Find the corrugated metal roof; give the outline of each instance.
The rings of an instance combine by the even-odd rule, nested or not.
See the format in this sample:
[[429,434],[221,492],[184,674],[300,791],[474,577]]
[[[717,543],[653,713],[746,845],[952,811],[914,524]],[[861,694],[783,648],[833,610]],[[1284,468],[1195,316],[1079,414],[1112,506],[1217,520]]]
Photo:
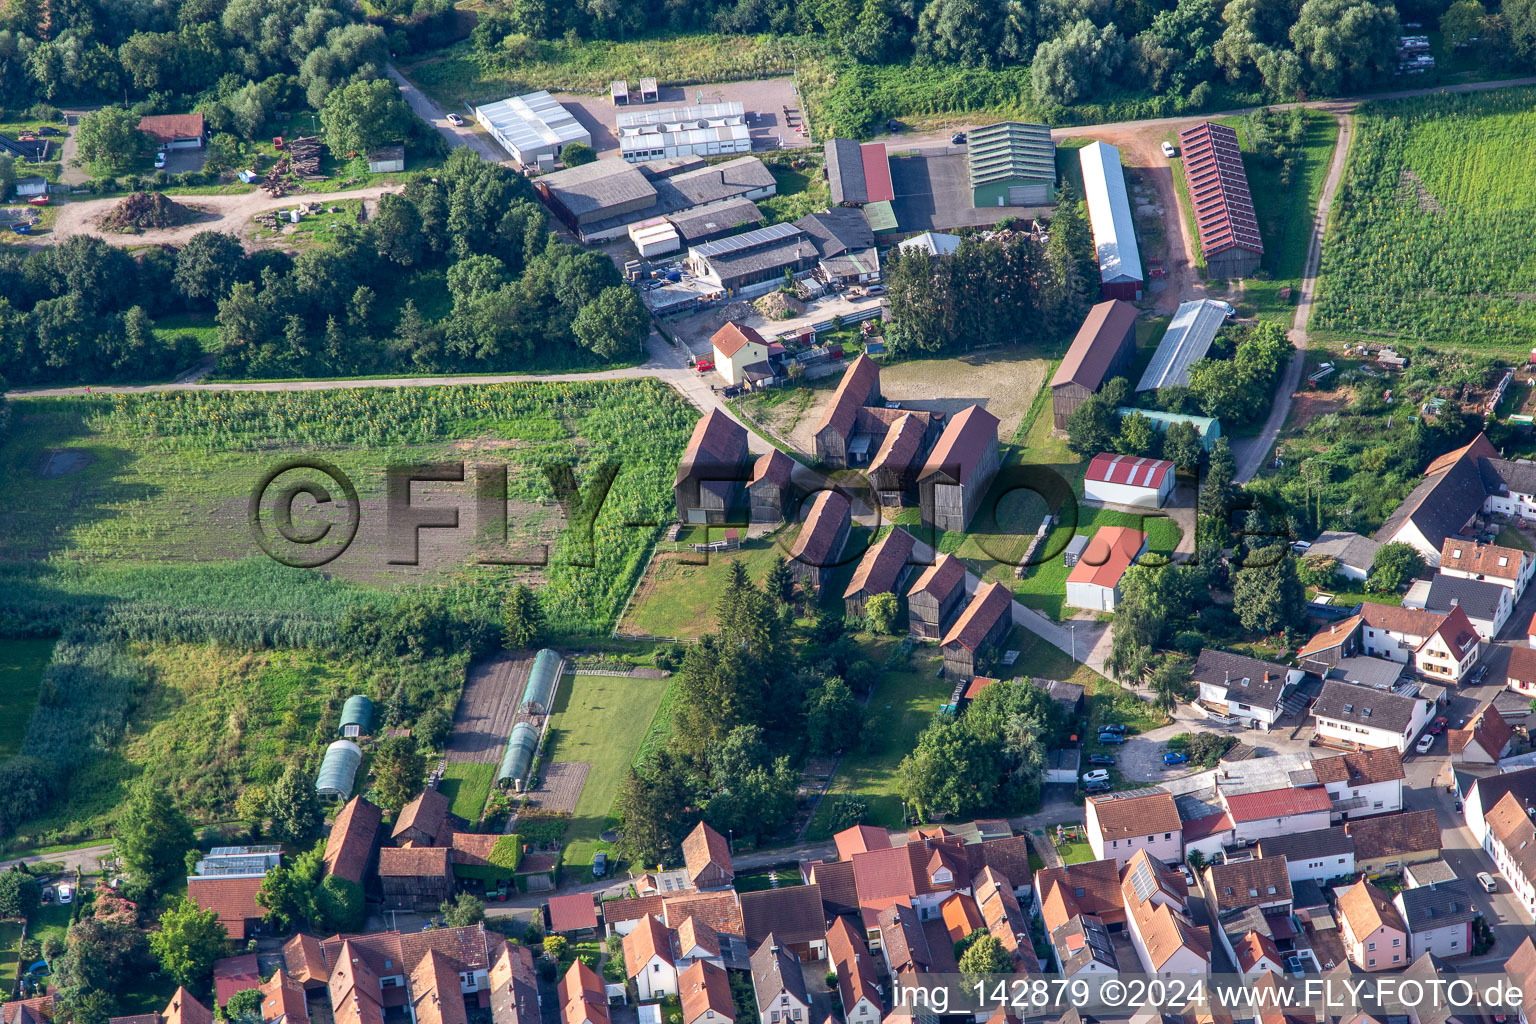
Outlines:
[[1080,161],[1088,210],[1103,282],[1145,281],[1119,151],[1115,146],[1095,141],[1080,151]]
[[1236,248],[1262,254],[1264,250],[1235,130],[1225,125],[1205,122],[1182,131],[1179,136],[1185,171],[1203,254],[1208,257]]
[[548,146],[560,148],[571,141],[591,142],[591,137],[570,112],[546,91],[541,90],[474,108],[477,119],[482,118],[520,151]]
[[1047,181],[1054,184],[1056,179],[1054,144],[1048,126],[1015,122],[1005,122],[972,130],[966,147],[971,187],[1016,178]]
[[1213,300],[1203,299],[1186,301],[1180,304],[1153,357],[1136,388],[1138,392],[1173,386],[1188,386],[1190,365],[1205,356],[1215,336],[1230,312],[1230,305]]
[[1158,489],[1167,475],[1174,467],[1171,461],[1135,457],[1110,453],[1099,453],[1091,461],[1085,477],[1090,480]]

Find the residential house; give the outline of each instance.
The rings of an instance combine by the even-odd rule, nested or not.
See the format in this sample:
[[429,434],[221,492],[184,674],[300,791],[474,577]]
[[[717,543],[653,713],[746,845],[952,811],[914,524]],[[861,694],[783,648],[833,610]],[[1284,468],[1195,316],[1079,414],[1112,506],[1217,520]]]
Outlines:
[[682,849],[685,865],[690,881],[700,892],[721,889],[728,889],[733,885],[734,873],[730,848],[726,838],[701,821],[683,840]]
[[823,490],[811,501],[808,514],[800,528],[790,552],[790,568],[793,576],[809,595],[818,599],[827,580],[841,563],[851,525],[849,499],[835,490]]
[[[337,1024],[384,1024],[384,987],[379,976],[350,941],[343,941],[329,976],[328,987],[333,1017]],[[407,994],[402,983],[396,990],[401,995]]]
[[1510,887],[1511,895],[1521,903],[1528,913],[1536,914],[1536,829],[1530,813],[1513,792],[1507,792],[1488,814],[1486,833],[1483,846],[1492,856],[1498,870]]
[[769,357],[769,343],[752,327],[730,320],[711,336],[715,370],[730,385],[743,384],[746,379],[745,371],[747,367],[760,364],[767,366]]
[[[1505,682],[1506,687],[1516,693],[1536,698],[1536,646],[1517,645],[1510,645]],[[1535,622],[1531,629],[1536,630]]]
[[214,1017],[212,1011],[199,1001],[184,987],[178,987],[160,1015],[162,1024],[212,1024]]
[[1281,834],[1259,839],[1257,850],[1259,857],[1265,859],[1277,858],[1285,861],[1291,883],[1306,880],[1322,883],[1333,879],[1354,877],[1355,871],[1355,848],[1353,839],[1341,825],[1321,830]]
[[1230,815],[1224,810],[1218,810],[1211,813],[1197,815],[1183,820],[1184,854],[1186,858],[1196,851],[1209,861],[1236,843],[1235,827]]
[[838,854],[838,860],[850,862],[855,855],[873,850],[890,849],[892,845],[889,832],[884,829],[866,825],[856,825],[835,834],[833,838]]
[[1449,575],[1443,572],[1433,577],[1423,604],[1425,611],[1446,614],[1459,607],[1466,615],[1482,641],[1492,641],[1512,613],[1515,598],[1513,589],[1482,580]]
[[740,893],[740,898],[747,948],[757,948],[770,934],[798,958],[807,962],[825,959],[828,953],[828,932],[822,894],[819,885],[807,884]]
[[1189,915],[1186,885],[1181,873],[1167,869],[1142,847],[1128,860],[1122,873],[1121,888],[1132,942],[1146,974],[1167,978],[1177,975],[1208,975],[1211,970],[1209,929],[1195,925]]
[[1294,930],[1290,923],[1294,897],[1285,862],[1273,857],[1209,865],[1202,880],[1211,918],[1218,939],[1231,960],[1241,970],[1253,970],[1262,958],[1254,956],[1254,947],[1266,952],[1270,948],[1279,949],[1276,939],[1283,936],[1289,949]]
[[910,974],[930,973],[934,968],[935,958],[928,942],[919,912],[906,903],[894,903],[879,910],[874,916],[874,927],[868,932],[874,943],[873,948],[882,955],[888,975],[894,978]]
[[1492,544],[1484,544],[1458,537],[1449,537],[1443,543],[1440,559],[1440,574],[1491,583],[1512,591],[1513,601],[1519,601],[1536,570],[1536,560],[1530,553],[1520,549]]
[[1233,823],[1233,835],[1238,842],[1246,842],[1289,833],[1320,830],[1329,827],[1332,803],[1327,790],[1314,784],[1243,793],[1220,790],[1217,797]]
[[546,904],[546,928],[549,934],[578,936],[585,933],[594,933],[599,925],[592,893],[578,892],[550,897]]
[[216,847],[200,860],[187,880],[187,894],[202,910],[215,910],[231,939],[242,942],[261,929],[266,911],[255,898],[268,872],[280,863],[280,848],[274,845],[244,847]]
[[1127,569],[1148,551],[1146,533],[1128,527],[1104,526],[1095,532],[1068,576],[1065,589],[1065,604],[1094,611],[1113,611],[1117,605],[1120,592],[1120,583]]
[[1303,666],[1320,675],[1344,659],[1363,654],[1413,665],[1417,670],[1441,682],[1457,682],[1478,663],[1478,634],[1464,612],[1455,608],[1449,614],[1364,602],[1357,613],[1318,632],[1297,653]]
[[956,837],[940,837],[856,854],[852,860],[858,907],[875,912],[899,901],[914,911],[914,921],[938,917],[941,903],[955,892],[968,889],[971,874],[963,840]]
[[972,879],[972,892],[985,926],[991,935],[998,940],[1010,957],[1018,973],[1039,973],[1040,965],[1035,953],[1027,924],[1010,879],[1002,872],[985,865]]
[[1145,850],[1160,864],[1180,864],[1183,858],[1182,823],[1173,797],[1166,789],[1154,788],[1118,792],[1088,797],[1085,809],[1085,831],[1095,860],[1114,860],[1117,867],[1124,866],[1138,850]]
[[1283,957],[1273,939],[1259,931],[1247,931],[1235,944],[1235,962],[1245,983],[1253,986],[1265,973],[1281,977],[1285,972]]
[[462,989],[462,982],[453,962],[446,955],[432,949],[427,951],[411,973],[408,985],[410,998],[408,1007],[413,1024],[467,1024],[468,1016]]
[[975,900],[968,892],[957,892],[952,894],[940,904],[939,913],[952,943],[958,943],[974,932],[984,927],[980,912]]
[[1514,740],[1514,730],[1490,700],[1477,712],[1464,728],[1450,730],[1448,736],[1450,756],[1453,764],[1495,765],[1508,754]]
[[532,950],[526,946],[509,944],[505,945],[488,973],[492,1024],[539,1024],[541,1017],[538,983]]
[[[1536,992],[1536,940],[1527,935],[1504,965],[1504,971],[1513,977],[1524,993]],[[1528,996],[1517,1009],[1518,1024],[1531,1024],[1536,1018],[1536,1006]]]
[[1467,883],[1458,879],[1402,890],[1393,897],[1393,902],[1408,930],[1410,943],[1409,956],[1414,959],[1426,954],[1447,958],[1469,955],[1472,945],[1472,923],[1477,914]]
[[967,528],[991,485],[999,466],[997,418],[981,407],[972,405],[950,418],[918,477],[922,524],[940,531],[963,531]]
[[1035,913],[1039,916],[1052,948],[1052,957],[1059,972],[1068,977],[1104,977],[1118,974],[1122,968],[1110,933],[1126,927],[1126,912],[1116,862],[1107,859],[1038,870],[1034,876]]
[[751,956],[751,971],[753,988],[759,1013],[759,1024],[810,1024],[811,1002],[798,959],[770,935]]
[[849,445],[854,436],[860,408],[881,403],[881,396],[878,365],[862,352],[846,367],[838,386],[824,412],[814,434],[815,453],[818,461],[835,468],[861,464],[869,459],[867,449],[856,455],[850,455]]
[[307,934],[301,933],[288,940],[282,947],[283,965],[290,977],[304,987],[306,992],[326,986],[331,968],[326,962],[323,948],[319,940]]
[[1402,810],[1405,775],[1400,753],[1392,747],[1382,746],[1312,760],[1309,766],[1317,780],[1324,786],[1333,802],[1333,816],[1342,819],[1394,813]]
[[1135,324],[1138,311],[1132,303],[1124,300],[1110,300],[1096,304],[1090,311],[1050,382],[1052,396],[1053,426],[1058,430],[1065,430],[1071,413],[1108,380],[1128,374],[1135,355]]
[[680,1003],[682,1014],[682,1024],[735,1024],[736,1014],[726,969],[708,960],[698,960],[686,967],[680,977]]
[[773,449],[755,459],[747,488],[751,522],[775,523],[782,521],[795,506],[792,477],[795,462],[780,450]]
[[382,819],[381,809],[359,796],[348,802],[337,815],[327,838],[323,862],[323,873],[336,876],[361,885],[372,864],[377,836]]
[[911,556],[915,545],[913,535],[902,529],[892,526],[882,538],[865,552],[844,592],[845,615],[851,618],[864,618],[869,598],[877,594],[887,593],[900,594],[912,568]]
[[433,911],[443,902],[453,898],[455,884],[448,847],[384,847],[379,852],[377,871],[386,907],[391,909]]
[[1348,749],[1389,748],[1403,754],[1432,717],[1435,705],[1432,701],[1332,680],[1324,682],[1323,689],[1311,709],[1317,740]]
[[1462,801],[1464,820],[1478,843],[1487,849],[1487,816],[1495,805],[1508,793],[1513,793],[1520,806],[1536,807],[1536,767],[1527,767],[1480,777],[1470,776],[1459,773],[1455,774],[1456,791]]
[[1357,582],[1363,582],[1371,571],[1376,551],[1381,547],[1379,542],[1356,533],[1341,531],[1323,531],[1306,552],[1308,558],[1321,557],[1333,558],[1337,564],[1335,571],[1346,579]]
[[1355,844],[1356,870],[1370,876],[1395,872],[1405,865],[1439,859],[1441,851],[1441,835],[1434,809],[1426,809],[1348,821],[1345,826]]
[[881,1024],[884,1011],[884,1001],[878,984],[874,961],[862,936],[857,933],[844,916],[838,916],[827,930],[827,944],[829,955],[837,977],[837,988],[846,1024]]
[[674,496],[679,522],[693,524],[740,521],[731,515],[736,509],[741,488],[748,478],[746,463],[749,453],[746,430],[719,407],[712,409],[698,421],[680,460],[674,483]]
[[602,980],[592,968],[578,957],[572,964],[557,986],[557,998],[560,1009],[561,1024],[611,1024],[605,985]]
[[1426,469],[1421,482],[1388,518],[1374,536],[1379,543],[1404,542],[1416,548],[1431,566],[1438,567],[1442,548],[1447,539],[1459,535],[1483,507],[1489,496],[1481,464],[1483,460],[1500,461],[1497,451],[1483,434],[1479,434],[1471,443],[1434,459]]
[[1192,680],[1198,684],[1198,701],[1217,713],[1242,720],[1243,724],[1265,729],[1271,729],[1283,715],[1285,698],[1306,674],[1302,670],[1216,649],[1205,649],[1200,652],[1192,671]]
[[304,985],[292,978],[284,968],[279,967],[268,980],[260,985],[262,999],[260,1012],[262,1024],[309,1024],[308,1004]]
[[965,585],[967,570],[964,562],[954,555],[946,553],[939,556],[937,560],[920,574],[907,595],[910,634],[915,638],[939,641],[946,635],[966,596]]
[[152,145],[162,151],[203,148],[206,143],[206,129],[204,115],[200,113],[189,114],[149,115],[141,117],[137,127],[140,132],[149,136]]
[[450,800],[444,793],[433,789],[427,789],[403,807],[397,817],[392,832],[392,838],[397,845],[435,846],[440,837],[446,842],[447,834],[454,830],[449,818]]
[[657,1000],[678,994],[678,972],[673,957],[670,937],[667,927],[656,917],[648,915],[622,939],[626,974],[635,984],[638,999],[643,1002]]
[[1337,905],[1340,930],[1348,959],[1361,971],[1376,972],[1402,968],[1411,960],[1408,929],[1399,911],[1389,896],[1366,880],[1362,879],[1338,894]]
[[241,991],[259,989],[262,983],[261,974],[255,953],[215,959],[213,966],[214,997],[216,1006],[223,1007],[233,995]]
[[994,582],[982,585],[941,641],[945,677],[953,680],[968,681],[978,674],[978,667],[995,648],[1007,637],[1013,626],[1012,608],[1014,595],[1002,584]]

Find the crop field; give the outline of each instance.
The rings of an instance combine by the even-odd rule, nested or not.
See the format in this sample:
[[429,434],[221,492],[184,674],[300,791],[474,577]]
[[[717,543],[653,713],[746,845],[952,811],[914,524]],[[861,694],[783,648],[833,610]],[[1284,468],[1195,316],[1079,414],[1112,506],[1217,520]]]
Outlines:
[[[508,572],[541,580],[544,605],[557,629],[605,633],[630,592],[659,524],[671,515],[671,476],[696,414],[667,387],[652,381],[270,393],[204,393],[15,401],[16,427],[0,451],[0,476],[26,483],[0,492],[0,577],[25,584],[4,589],[0,610],[31,602],[114,597],[207,607],[307,608],[329,617],[377,588],[434,581],[471,589],[507,579]],[[360,506],[356,539],[323,573],[285,572],[260,555],[247,509],[253,490],[272,467],[295,457],[323,458],[355,482]],[[387,541],[385,467],[433,462],[466,463],[465,482],[416,483],[413,505],[461,508],[461,530],[421,530],[419,565],[391,564],[403,552]],[[506,542],[491,546],[474,497],[478,464],[506,467]],[[547,564],[538,568],[477,566],[482,553],[506,552],[537,561],[547,546]],[[302,498],[294,512],[295,524],[306,510]]]
[[634,761],[670,681],[635,677],[576,675],[558,691],[545,744],[545,761],[584,762],[590,766],[566,835],[562,861],[568,869],[589,868],[596,852],[612,850],[600,837],[603,831],[618,826],[611,812],[626,770]]
[[20,750],[25,732],[38,698],[43,675],[51,656],[53,644],[50,640],[22,639],[18,640],[0,640],[0,759],[16,755]]
[[1315,327],[1343,334],[1419,340],[1526,352],[1536,328],[1536,296],[1530,288],[1536,260],[1536,155],[1528,144],[1536,128],[1536,89],[1520,88],[1473,94],[1446,95],[1362,105],[1322,262],[1324,288],[1312,317]]

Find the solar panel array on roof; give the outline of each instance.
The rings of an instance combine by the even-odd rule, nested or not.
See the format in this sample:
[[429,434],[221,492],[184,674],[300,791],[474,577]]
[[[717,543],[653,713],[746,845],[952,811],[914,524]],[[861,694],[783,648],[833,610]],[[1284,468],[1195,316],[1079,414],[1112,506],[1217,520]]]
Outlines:
[[696,254],[706,257],[717,257],[748,249],[791,239],[801,234],[801,229],[790,223],[782,223],[711,242],[695,247]]
[[1238,248],[1262,254],[1263,246],[1235,130],[1225,125],[1205,122],[1180,132],[1180,144],[1203,255],[1208,259],[1229,249]]
[[1178,308],[1136,389],[1139,392],[1171,386],[1187,386],[1189,382],[1189,369],[1192,364],[1206,355],[1214,338],[1230,311],[1230,306],[1221,302],[1206,299],[1184,301]]
[[1142,858],[1138,860],[1131,879],[1134,893],[1139,902],[1144,903],[1158,887],[1157,882],[1146,859]]

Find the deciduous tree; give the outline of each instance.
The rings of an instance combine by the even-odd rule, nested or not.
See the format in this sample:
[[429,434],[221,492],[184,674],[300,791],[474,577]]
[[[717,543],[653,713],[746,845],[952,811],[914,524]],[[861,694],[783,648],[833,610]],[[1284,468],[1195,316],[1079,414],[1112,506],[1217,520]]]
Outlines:
[[182,897],[161,915],[158,930],[150,933],[149,941],[150,948],[164,971],[181,986],[201,988],[211,975],[214,961],[224,955],[228,944],[228,934],[215,909],[204,910],[190,898]]
[[141,157],[148,147],[147,137],[138,131],[139,115],[121,107],[109,105],[82,116],[76,131],[77,151],[79,158],[94,165],[99,171],[110,174],[125,170]]
[[375,778],[373,801],[382,808],[391,812],[398,811],[421,791],[425,772],[425,759],[413,736],[393,736],[382,741],[374,748],[373,767]]

